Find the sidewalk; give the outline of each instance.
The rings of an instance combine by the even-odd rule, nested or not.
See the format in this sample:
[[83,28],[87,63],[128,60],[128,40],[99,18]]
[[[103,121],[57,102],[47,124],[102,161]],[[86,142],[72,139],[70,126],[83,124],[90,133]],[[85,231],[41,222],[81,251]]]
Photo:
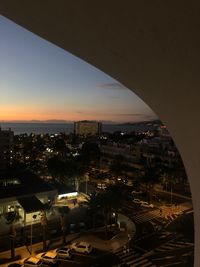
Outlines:
[[162,193],[163,193],[174,196],[184,199],[190,201],[192,201],[192,198],[187,196],[172,192],[172,193],[168,191],[157,188],[155,188],[155,191]]
[[112,252],[113,252],[123,246],[129,242],[128,237],[129,234],[132,239],[136,232],[135,224],[127,217],[121,214],[119,214],[119,216],[118,220],[120,223],[123,222],[126,224],[126,229],[124,229],[117,234],[117,235],[113,237],[109,240],[103,240],[99,238],[95,235],[95,232],[97,232],[102,229],[97,229],[90,232],[92,233],[83,233],[80,237],[76,238],[76,241],[80,241],[84,239],[84,241],[88,242],[94,247],[101,250],[106,250]]
[[[84,241],[88,242],[94,247],[101,250],[104,250],[112,252],[122,247],[127,243],[129,242],[128,237],[128,235],[130,235],[132,239],[136,231],[135,224],[127,217],[121,214],[119,214],[119,216],[118,220],[121,224],[122,222],[126,225],[126,229],[120,232],[109,240],[105,240],[98,238],[95,234],[95,232],[102,231],[103,227],[95,229],[96,230],[90,230],[86,232],[77,233],[68,235],[66,237],[67,242],[78,241]],[[15,254],[20,256],[21,258],[25,258],[30,256],[30,246],[27,250],[27,246],[22,246],[24,247],[19,247],[15,249]],[[47,245],[49,250],[56,248],[62,245],[62,237],[49,241],[47,241]],[[32,255],[36,255],[38,253],[42,251],[42,249],[43,243],[41,242],[32,245]],[[9,259],[10,257],[10,249],[9,251],[1,252],[0,255],[0,259]],[[5,267],[9,264],[7,263],[5,264],[0,264],[1,267]],[[16,261],[17,262],[20,260]]]

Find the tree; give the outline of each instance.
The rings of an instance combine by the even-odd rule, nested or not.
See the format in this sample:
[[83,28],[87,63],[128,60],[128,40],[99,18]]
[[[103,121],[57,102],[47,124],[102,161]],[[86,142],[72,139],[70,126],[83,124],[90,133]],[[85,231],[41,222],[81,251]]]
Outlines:
[[26,163],[26,156],[29,156],[30,158],[30,154],[31,156],[33,151],[34,145],[31,139],[30,141],[30,138],[28,138],[24,140],[24,146],[23,153],[24,159],[24,163]]
[[179,217],[175,220],[168,226],[167,230],[174,232],[177,234],[181,234],[184,238],[191,242],[194,242],[194,218],[193,213],[188,213],[190,214],[185,214]]
[[47,162],[47,167],[49,172],[52,176],[53,180],[54,178],[54,183],[56,180],[63,183],[64,179],[65,174],[66,176],[65,169],[65,163],[59,159],[59,158],[55,156],[55,157],[50,158]]
[[43,251],[46,251],[47,250],[46,235],[47,221],[46,212],[45,210],[41,212],[41,216],[40,220],[42,228],[43,244]]
[[85,174],[87,170],[87,167],[83,162],[81,157],[75,157],[70,159],[65,162],[65,172],[67,179],[73,181],[76,191],[79,191],[79,184],[81,179]]
[[106,177],[104,173],[103,172],[99,172],[96,176],[95,174],[95,178],[99,183],[100,181],[101,187],[102,189],[102,184],[104,180],[105,182]]
[[99,165],[100,159],[100,151],[99,147],[97,143],[89,142],[89,141],[84,143],[80,152],[80,155],[85,162],[85,164],[90,165],[92,162],[95,163],[97,164],[95,165]]
[[69,207],[67,206],[61,206],[63,207],[58,207],[58,211],[60,215],[60,223],[63,236],[63,244],[66,244],[66,236],[67,222],[67,218],[66,218],[70,211]]
[[124,157],[121,155],[117,155],[113,161],[112,160],[110,167],[109,167],[111,174],[112,172],[115,176],[119,176],[123,174],[123,171],[126,171],[126,166],[127,168],[126,164],[122,163],[124,162]]
[[99,204],[103,214],[104,219],[105,231],[105,235],[107,239],[108,233],[108,218],[110,218],[111,210],[111,199],[110,199],[108,194],[105,192],[101,194],[99,194]]
[[96,224],[96,220],[97,214],[99,211],[100,205],[100,201],[99,194],[95,192],[93,192],[88,199],[88,214],[89,216],[92,220],[92,228],[95,228]]
[[117,223],[118,215],[118,213],[121,201],[122,191],[122,187],[117,185],[113,185],[113,186],[108,187],[105,192],[101,193],[92,193],[88,201],[89,210],[89,214],[92,219],[92,226],[94,229],[97,215],[99,212],[103,215],[105,228],[105,234],[107,238],[108,230],[108,223],[112,222],[111,221],[111,216],[113,211],[114,213],[115,211],[116,215],[115,219]]
[[37,138],[35,144],[35,148],[38,149],[36,150],[40,152],[45,150],[45,143],[44,138],[43,138],[39,135],[37,135]]
[[15,222],[19,220],[20,218],[19,213],[16,211],[11,211],[13,212],[9,212],[5,214],[6,223],[10,225],[10,231],[9,235],[11,243],[11,258],[14,258],[15,256],[15,239],[16,235]]
[[140,181],[146,185],[146,191],[148,195],[148,201],[151,202],[152,200],[152,195],[154,188],[155,184],[159,182],[160,177],[158,172],[159,171],[154,168],[150,166],[149,166],[145,168],[144,174],[140,179]]
[[193,252],[190,256],[189,254],[184,261],[185,262],[185,266],[190,267],[194,267],[194,255]]
[[54,152],[55,150],[58,154],[59,156],[60,154],[61,158],[64,158],[69,151],[69,149],[68,149],[64,140],[64,139],[59,138],[59,139],[56,140],[53,147],[54,148]]
[[106,193],[108,195],[108,199],[109,199],[112,211],[115,212],[115,222],[117,225],[119,209],[121,204],[123,192],[123,186],[119,185],[112,185],[108,187],[107,186]]

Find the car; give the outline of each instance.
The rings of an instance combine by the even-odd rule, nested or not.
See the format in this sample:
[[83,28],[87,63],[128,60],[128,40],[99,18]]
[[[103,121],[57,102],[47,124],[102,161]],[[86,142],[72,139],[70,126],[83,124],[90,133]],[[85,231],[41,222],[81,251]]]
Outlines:
[[154,206],[151,202],[149,205],[149,207],[154,208]]
[[107,188],[106,184],[102,183],[104,184],[98,183],[97,186],[98,190],[99,189],[105,190]]
[[140,190],[134,190],[130,193],[133,194],[141,194],[144,193]]
[[179,210],[181,211],[175,211],[174,214],[177,215],[182,215],[183,213],[183,211]]
[[149,202],[141,201],[141,205],[142,207],[146,207],[150,208],[148,207],[152,208],[155,206],[152,204],[147,203]]
[[17,263],[10,263],[12,264],[8,264],[7,267],[19,267],[23,266],[23,264]]
[[72,256],[71,249],[68,247],[62,247],[54,250],[57,255],[58,260],[59,258],[66,259],[70,259]]
[[134,201],[133,202],[137,204],[141,204],[141,200],[136,198],[132,200]]
[[36,257],[31,256],[29,257],[24,259],[20,261],[20,265],[21,264],[25,267],[33,267],[42,266],[40,267],[45,266],[49,266],[47,265],[41,260]]
[[57,261],[57,252],[55,250],[51,250],[53,251],[44,252],[37,254],[36,257],[37,258],[41,260],[46,263],[50,263],[55,264]]
[[87,254],[91,253],[92,249],[92,247],[89,243],[81,241],[82,242],[78,242],[72,243],[70,247],[73,252],[84,253],[82,254]]

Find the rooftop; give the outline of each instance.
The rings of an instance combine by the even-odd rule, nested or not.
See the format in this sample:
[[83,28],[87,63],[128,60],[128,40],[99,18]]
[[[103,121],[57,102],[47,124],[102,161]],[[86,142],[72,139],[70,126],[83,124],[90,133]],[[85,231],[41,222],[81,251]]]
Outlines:
[[[24,172],[20,174],[16,174],[15,176],[8,175],[0,176],[0,199],[15,197],[15,198],[28,196],[30,195],[34,195],[40,193],[52,191],[56,191],[53,187],[49,185],[39,177],[36,175],[27,171]],[[18,183],[14,183],[17,179]],[[13,183],[10,181],[15,181]]]

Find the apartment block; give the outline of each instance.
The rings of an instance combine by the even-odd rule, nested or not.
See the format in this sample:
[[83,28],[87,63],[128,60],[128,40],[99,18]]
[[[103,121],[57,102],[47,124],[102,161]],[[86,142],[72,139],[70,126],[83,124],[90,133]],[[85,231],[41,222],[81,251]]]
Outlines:
[[0,170],[3,170],[7,168],[12,162],[13,144],[14,135],[13,131],[9,130],[2,130],[0,127]]

